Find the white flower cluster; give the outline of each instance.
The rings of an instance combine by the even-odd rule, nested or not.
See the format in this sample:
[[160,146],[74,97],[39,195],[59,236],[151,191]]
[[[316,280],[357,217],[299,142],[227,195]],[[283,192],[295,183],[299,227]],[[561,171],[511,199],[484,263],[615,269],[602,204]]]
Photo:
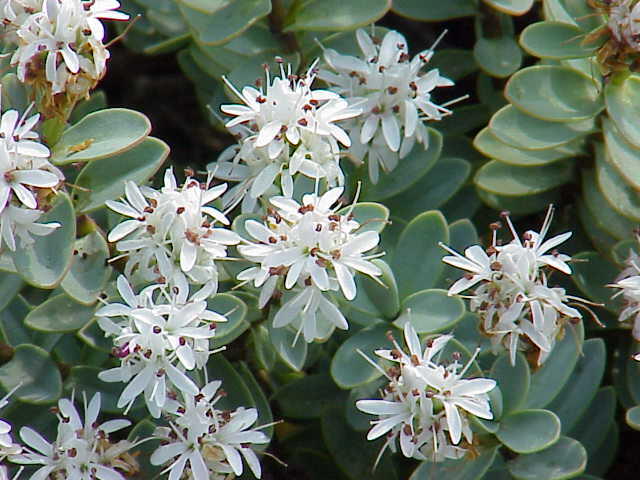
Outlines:
[[[256,210],[258,200],[265,195],[269,196],[281,192],[286,196],[291,196],[293,189],[293,177],[299,173],[316,180],[325,179],[330,186],[343,185],[344,176],[340,167],[340,143],[348,148],[351,142],[348,134],[336,122],[356,116],[361,109],[349,107],[348,103],[336,93],[311,88],[316,76],[315,66],[311,67],[307,73],[299,76],[292,74],[289,66],[287,72],[281,63],[279,76],[271,76],[268,67],[266,71],[266,89],[247,86],[240,92],[227,83],[244,105],[224,105],[220,108],[225,113],[235,117],[225,125],[240,136],[240,144],[229,148],[209,168],[217,178],[238,182],[223,198],[224,206],[233,206],[241,202],[243,212]],[[279,175],[281,188],[272,188]]]
[[183,401],[171,400],[168,410],[169,427],[160,427],[156,429],[156,436],[162,440],[162,445],[151,455],[151,464],[156,465],[168,465],[164,471],[169,473],[169,479],[220,480],[234,477],[227,474],[241,475],[243,471],[243,457],[255,477],[261,478],[261,467],[256,454],[252,448],[252,444],[268,444],[269,437],[253,427],[258,417],[257,409],[240,407],[234,410],[220,410],[214,406],[225,394],[219,381],[211,381],[194,394],[190,392],[182,392]]
[[408,322],[403,329],[408,354],[392,338],[394,349],[375,351],[377,355],[396,364],[384,372],[390,383],[383,389],[383,398],[379,400],[360,400],[356,402],[357,408],[366,413],[379,416],[366,436],[369,441],[387,435],[378,459],[388,446],[395,452],[398,440],[404,457],[437,462],[447,459],[459,459],[467,453],[467,447],[473,444],[473,434],[469,422],[470,415],[489,420],[493,418],[488,394],[496,385],[495,380],[484,378],[463,378],[475,359],[475,354],[464,366],[459,363],[460,353],[454,353],[451,363],[444,365],[439,357],[452,336],[442,335],[428,340],[423,351],[419,336]]
[[360,165],[367,157],[370,180],[374,183],[378,183],[380,167],[385,172],[389,172],[397,166],[399,160],[407,156],[416,142],[423,144],[424,148],[428,148],[428,133],[425,125],[426,121],[438,120],[452,112],[445,105],[435,104],[431,97],[434,88],[454,85],[452,81],[440,75],[438,69],[424,70],[434,53],[435,45],[410,59],[406,38],[396,31],[388,31],[381,40],[360,29],[356,31],[357,42],[362,52],[362,57],[343,55],[331,49],[325,49],[324,56],[327,68],[320,71],[319,78],[329,83],[334,91],[344,97],[352,104],[362,108],[363,114],[347,123],[345,127],[353,142],[347,153]]
[[610,31],[616,40],[634,50],[640,51],[640,3],[636,0],[614,0],[607,3],[608,17],[607,25]]
[[[5,460],[13,457],[21,453],[22,449],[21,445],[14,443],[11,433],[12,425],[0,418],[0,480],[9,480],[8,471],[5,465]],[[8,405],[8,400],[10,396],[17,388],[16,388],[0,399],[0,411]]]
[[118,407],[130,408],[137,397],[143,393],[149,412],[156,418],[160,416],[172,388],[194,394],[198,392],[196,384],[186,375],[185,371],[204,368],[210,354],[209,340],[214,336],[216,323],[228,320],[222,315],[208,310],[206,300],[213,292],[211,287],[203,287],[189,298],[189,286],[181,276],[172,285],[153,284],[136,295],[125,277],[120,275],[117,282],[118,290],[125,303],[109,303],[96,312],[99,324],[106,334],[114,338],[114,355],[122,361],[120,366],[101,372],[98,377],[105,382],[123,382],[127,384],[118,401]]
[[58,403],[57,414],[59,421],[56,440],[51,443],[30,427],[23,427],[20,431],[20,436],[25,445],[20,454],[10,456],[10,461],[20,464],[41,466],[31,475],[31,480],[41,480],[52,478],[77,479],[124,480],[124,476],[121,472],[128,474],[137,473],[138,465],[134,457],[127,452],[135,445],[124,439],[113,444],[109,439],[109,435],[130,425],[130,421],[122,419],[110,420],[101,424],[97,422],[100,409],[100,394],[96,393],[87,405],[85,398],[84,421],[80,416],[71,399],[61,398]]
[[[626,266],[618,276],[613,284],[607,285],[610,287],[620,289],[612,298],[622,295],[624,307],[621,311],[618,318],[619,322],[627,322],[632,323],[632,336],[636,341],[640,341],[640,257],[635,251],[630,250],[629,256],[625,262]],[[636,239],[640,242],[640,236]]]
[[17,249],[16,236],[24,247],[33,243],[32,235],[43,236],[51,233],[61,225],[57,223],[42,224],[36,223],[43,213],[43,203],[48,195],[47,190],[56,187],[64,178],[61,172],[48,161],[50,154],[49,149],[39,141],[39,135],[33,130],[41,117],[38,113],[27,118],[28,111],[21,115],[17,110],[8,110],[0,117],[0,248],[4,244],[11,250]]
[[211,187],[207,184],[203,184],[188,176],[183,186],[179,188],[172,170],[167,168],[164,177],[164,185],[159,191],[146,186],[140,187],[129,180],[125,186],[126,198],[120,201],[107,201],[107,206],[120,214],[131,218],[116,226],[108,235],[109,242],[116,242],[116,249],[127,257],[125,272],[128,278],[137,275],[144,281],[173,282],[184,277],[191,283],[211,285],[216,292],[218,282],[219,270],[216,260],[226,257],[228,245],[237,244],[241,239],[230,230],[214,226],[218,222],[226,226],[230,222],[221,212],[210,204],[226,190],[226,184]]
[[568,262],[571,258],[554,250],[572,235],[568,232],[545,240],[553,215],[553,207],[550,206],[540,232],[526,231],[521,241],[506,211],[501,215],[506,221],[513,237],[512,241],[505,245],[500,245],[497,239],[497,231],[500,227],[499,223],[492,224],[493,244],[485,251],[481,246],[475,245],[466,249],[463,256],[446,246],[440,245],[453,255],[442,258],[444,262],[467,272],[464,276],[453,284],[449,290],[449,295],[455,295],[474,287],[473,293],[465,297],[470,299],[470,310],[480,315],[480,329],[490,337],[495,352],[504,347],[510,351],[511,364],[515,364],[516,352],[520,350],[538,352],[537,363],[542,364],[550,354],[565,325],[564,320],[577,321],[583,317],[578,310],[568,305],[570,301],[582,300],[568,295],[562,287],[548,287],[548,276],[554,269],[566,274],[572,274]]
[[238,279],[247,282],[252,281],[255,287],[261,288],[258,307],[263,308],[272,297],[278,288],[294,291],[291,297],[283,304],[274,317],[274,328],[293,324],[297,330],[296,340],[301,332],[307,342],[328,338],[335,328],[348,329],[346,320],[333,301],[325,297],[324,292],[341,291],[347,300],[353,300],[356,295],[356,287],[353,276],[357,272],[374,277],[383,273],[370,260],[381,255],[365,255],[379,244],[379,234],[374,231],[357,232],[362,226],[352,218],[350,210],[341,214],[338,207],[334,207],[343,192],[343,188],[337,186],[321,196],[314,194],[303,195],[302,205],[290,198],[273,196],[270,200],[271,206],[265,224],[252,220],[246,220],[245,229],[257,243],[239,246],[238,250],[242,256],[260,265],[245,270],[238,275]]
[[129,15],[116,11],[120,6],[118,0],[0,0],[0,13],[2,17],[4,38],[15,44],[16,48],[11,58],[11,65],[17,65],[17,73],[20,80],[26,83],[48,82],[52,95],[65,92],[83,96],[104,76],[109,53],[103,42],[105,31],[100,19],[127,20]]

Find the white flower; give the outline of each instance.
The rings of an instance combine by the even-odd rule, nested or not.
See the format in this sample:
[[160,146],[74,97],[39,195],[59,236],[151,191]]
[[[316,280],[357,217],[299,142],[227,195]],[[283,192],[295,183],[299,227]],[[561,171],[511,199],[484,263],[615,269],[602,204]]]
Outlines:
[[227,229],[214,226],[217,221],[227,226],[230,222],[221,212],[210,204],[226,190],[226,183],[210,188],[189,177],[180,189],[171,169],[166,169],[164,179],[164,187],[159,191],[146,187],[138,187],[134,182],[127,182],[125,186],[126,200],[105,202],[110,209],[130,218],[116,226],[108,235],[108,241],[116,242],[116,248],[127,256],[125,275],[130,276],[137,271],[145,281],[156,281],[162,277],[168,281],[185,276],[193,283],[211,285],[216,291],[219,272],[216,260],[227,257],[227,246],[237,244],[240,239],[235,233]]
[[640,34],[640,6],[635,0],[614,0],[608,3],[608,11],[609,17],[607,23],[608,28],[617,41],[623,43],[635,50],[640,50],[640,43],[638,40],[638,34]]
[[256,478],[261,478],[261,469],[259,461],[250,444],[266,444],[270,440],[265,434],[251,427],[256,421],[258,416],[256,408],[246,409],[241,407],[231,411],[218,410],[215,405],[225,393],[220,389],[221,381],[212,381],[195,394],[182,392],[184,402],[175,402],[170,413],[170,428],[162,427],[157,429],[157,435],[165,442],[151,455],[151,464],[156,465],[168,465],[164,472],[170,472],[169,479],[179,479],[188,471],[192,480],[208,480],[222,474],[232,473],[239,476],[243,473],[243,457]]
[[[632,336],[638,341],[640,341],[640,258],[635,251],[630,250],[629,256],[625,262],[626,266],[618,276],[613,284],[607,286],[619,289],[612,298],[622,296],[624,307],[620,312],[618,317],[618,321],[632,323]],[[636,237],[640,242],[640,237]]]
[[124,476],[116,468],[128,473],[137,471],[137,464],[133,458],[125,452],[134,446],[125,440],[115,443],[109,442],[109,435],[130,425],[128,420],[118,419],[99,424],[97,420],[100,408],[100,393],[95,393],[88,405],[85,397],[84,421],[80,416],[71,400],[64,398],[58,401],[58,416],[59,422],[56,440],[51,443],[30,427],[23,427],[20,431],[20,437],[26,445],[22,454],[9,458],[12,462],[28,465],[42,465],[30,478],[34,480],[43,480],[50,477],[73,479],[88,479],[88,475],[103,480],[124,480]]
[[[11,434],[12,425],[0,418],[0,462],[4,462],[7,457],[13,456],[21,453],[22,447],[18,444],[13,442]],[[9,398],[19,387],[18,385],[2,398],[0,400],[0,410],[1,410],[8,405]]]
[[[118,406],[129,408],[140,394],[144,394],[147,406],[154,417],[159,416],[167,401],[169,390],[173,388],[184,391],[197,393],[197,387],[184,371],[204,367],[211,353],[209,343],[215,332],[215,323],[226,321],[224,316],[207,309],[206,299],[212,294],[211,288],[204,287],[190,297],[188,284],[184,282],[171,285],[151,285],[135,295],[125,276],[120,276],[117,281],[119,293],[126,304],[110,303],[97,311],[98,323],[108,336],[114,337],[114,353],[121,361],[121,366],[100,372],[99,378],[107,382],[123,382],[128,383],[118,401]],[[113,321],[114,317],[121,320]]]
[[105,73],[105,66],[109,53],[103,44],[104,32],[100,19],[128,20],[128,15],[115,11],[121,5],[115,0],[42,0],[36,5],[21,6],[13,4],[5,6],[4,13],[11,40],[16,43],[17,47],[11,59],[12,65],[17,65],[18,78],[23,82],[27,82],[27,74],[33,67],[35,57],[41,57],[45,65],[44,72],[36,72],[35,76],[44,73],[44,77],[51,86],[51,95],[71,90],[83,97]]
[[[259,307],[263,308],[281,283],[285,290],[290,290],[297,286],[302,289],[293,298],[283,305],[274,320],[274,326],[281,327],[298,320],[302,320],[298,328],[308,342],[313,341],[321,330],[327,330],[316,325],[318,312],[335,327],[347,329],[346,321],[339,310],[321,293],[340,290],[348,301],[356,297],[356,286],[353,276],[357,272],[374,277],[381,275],[380,269],[370,261],[379,254],[366,255],[379,244],[379,234],[374,231],[357,232],[362,227],[349,213],[341,214],[338,207],[333,207],[344,191],[339,187],[330,190],[321,196],[314,194],[303,195],[302,205],[290,198],[274,197],[270,200],[274,208],[270,209],[265,224],[250,219],[245,222],[245,229],[257,243],[239,246],[238,251],[244,257],[259,264],[240,273],[238,279],[247,282],[252,281],[255,287],[261,288]],[[327,333],[331,334],[332,326]]]
[[245,105],[222,105],[223,113],[236,117],[225,124],[239,139],[239,145],[231,147],[222,153],[218,161],[209,165],[208,169],[218,178],[241,182],[224,196],[225,206],[232,207],[241,202],[245,212],[254,210],[258,199],[272,189],[279,176],[281,193],[291,197],[293,189],[293,177],[299,173],[317,180],[326,179],[330,186],[343,185],[344,176],[339,164],[340,144],[348,146],[352,143],[349,136],[336,122],[351,118],[361,113],[359,108],[352,107],[336,93],[311,88],[316,75],[315,64],[302,76],[293,75],[289,66],[287,72],[280,63],[280,76],[271,77],[270,72],[266,69],[266,89],[247,86],[240,92],[227,82],[227,84]]
[[[473,295],[468,295],[471,310],[479,315],[482,329],[491,339],[494,351],[504,348],[509,349],[511,362],[515,364],[517,350],[538,349],[538,364],[542,364],[551,352],[566,320],[583,318],[579,311],[567,304],[572,301],[586,301],[567,295],[561,287],[550,288],[547,284],[547,270],[556,270],[571,275],[571,270],[568,264],[570,257],[555,251],[555,247],[569,238],[571,231],[546,240],[553,214],[552,205],[548,211],[540,233],[528,230],[521,241],[507,213],[503,214],[513,238],[507,245],[499,245],[496,234],[499,224],[490,225],[494,231],[492,244],[486,251],[478,245],[467,248],[464,256],[446,246],[442,245],[452,255],[442,258],[445,263],[466,271],[465,275],[450,287],[448,295],[455,295],[473,287]],[[523,341],[521,337],[526,337],[530,342]]]
[[440,363],[441,351],[452,337],[445,335],[429,340],[423,352],[419,336],[408,322],[404,328],[404,338],[409,351],[407,354],[393,339],[393,349],[375,351],[378,356],[398,364],[384,373],[391,382],[383,390],[383,398],[379,400],[359,400],[355,405],[363,412],[379,416],[366,436],[369,441],[387,434],[387,439],[379,455],[389,446],[395,452],[397,439],[404,456],[424,460],[441,461],[447,458],[459,458],[467,452],[460,444],[462,437],[470,445],[474,439],[468,420],[469,416],[487,419],[493,418],[487,393],[495,387],[496,381],[484,378],[463,378],[475,358],[475,354],[464,367],[458,363],[459,356],[455,354],[452,362],[446,366]]
[[416,141],[428,148],[428,134],[424,123],[429,120],[439,120],[444,116],[452,113],[449,109],[433,102],[431,94],[435,88],[454,85],[452,81],[440,75],[438,69],[423,71],[433,55],[433,49],[440,39],[429,49],[418,54],[412,60],[409,56],[406,38],[396,31],[390,31],[378,42],[360,28],[356,33],[357,41],[362,53],[361,57],[343,55],[331,49],[325,49],[324,56],[327,68],[320,71],[319,77],[331,85],[332,90],[346,98],[353,104],[362,108],[364,114],[346,124],[346,128],[354,141],[349,153],[359,164],[368,156],[370,177],[375,184],[379,176],[379,165],[386,172],[393,170],[400,159],[404,158],[412,149]]

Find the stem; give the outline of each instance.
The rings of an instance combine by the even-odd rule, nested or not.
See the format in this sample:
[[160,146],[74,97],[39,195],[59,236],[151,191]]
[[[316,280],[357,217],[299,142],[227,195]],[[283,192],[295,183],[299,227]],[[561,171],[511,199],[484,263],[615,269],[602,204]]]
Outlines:
[[[269,16],[269,23],[271,32],[279,38],[280,42],[284,45],[286,54],[287,53],[301,52],[300,46],[294,33],[292,32],[283,32],[285,22],[288,12],[284,5],[283,0],[272,0],[272,10]],[[297,2],[294,2],[294,9]]]

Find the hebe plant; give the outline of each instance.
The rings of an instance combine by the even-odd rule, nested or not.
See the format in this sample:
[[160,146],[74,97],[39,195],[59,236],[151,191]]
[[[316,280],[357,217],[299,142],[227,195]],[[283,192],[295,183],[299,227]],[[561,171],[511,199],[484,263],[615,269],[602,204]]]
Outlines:
[[[392,0],[231,0],[0,0],[2,52],[0,149],[0,480],[293,478],[328,479],[590,479],[623,477],[613,466],[621,436],[631,443],[640,427],[640,263],[637,224],[640,220],[640,80],[638,76],[640,4],[634,0]],[[111,107],[99,86],[111,66],[127,58],[119,42],[139,54],[174,56],[195,94],[211,137],[231,143],[206,164],[169,156],[169,145],[150,135],[151,123],[141,112]]]

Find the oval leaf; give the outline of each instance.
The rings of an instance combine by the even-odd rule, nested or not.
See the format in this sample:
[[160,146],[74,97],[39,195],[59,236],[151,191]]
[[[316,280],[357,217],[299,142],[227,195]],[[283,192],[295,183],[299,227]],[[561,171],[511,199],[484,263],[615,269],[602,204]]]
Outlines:
[[91,321],[94,315],[95,307],[82,305],[74,301],[65,294],[61,294],[48,299],[33,309],[25,318],[25,324],[32,329],[40,331],[65,333],[75,331],[83,327]]
[[502,418],[499,429],[496,433],[496,437],[505,445],[510,449],[518,453],[528,454],[537,452],[547,448],[557,441],[560,435],[561,424],[559,419],[554,413],[547,410],[523,410],[511,414]]
[[436,333],[453,328],[463,317],[465,313],[465,306],[462,300],[456,296],[448,296],[446,290],[434,289],[425,290],[419,291],[405,298],[402,304],[401,314],[393,324],[400,328],[404,328],[405,324],[409,321],[418,334]]
[[546,21],[532,24],[523,30],[520,39],[521,46],[529,53],[540,58],[562,59],[588,57],[594,54],[596,48],[583,45],[584,32],[580,28],[575,25],[559,22],[554,22]]
[[540,452],[529,455],[521,455],[512,461],[508,462],[509,473],[518,480],[562,480],[572,478],[584,471],[587,461],[587,454],[584,447],[576,440],[566,437],[561,437],[559,441],[551,447]]
[[291,22],[285,26],[285,31],[321,31],[350,30],[373,23],[382,17],[391,7],[391,0],[351,0],[347,2],[340,0],[309,0],[297,7],[291,16]]
[[67,294],[78,302],[89,305],[95,303],[100,293],[104,288],[111,274],[111,268],[107,262],[110,255],[107,243],[103,236],[95,231],[75,241],[74,253],[70,269],[65,276],[61,285]]
[[16,347],[13,358],[0,367],[0,384],[6,392],[20,386],[11,398],[30,404],[46,404],[56,402],[62,393],[62,382],[60,373],[48,352],[37,346],[29,344],[23,344]]
[[571,180],[573,175],[573,163],[569,161],[559,162],[549,165],[534,168],[512,166],[493,160],[480,167],[476,175],[474,181],[477,186],[483,190],[505,196],[523,196],[539,194],[553,189]]
[[528,394],[530,386],[531,375],[528,363],[522,354],[516,355],[516,364],[512,366],[509,359],[509,355],[505,353],[499,356],[495,361],[491,369],[490,377],[496,380],[501,389],[503,402],[503,410],[506,415],[513,411],[518,410],[523,404]]

